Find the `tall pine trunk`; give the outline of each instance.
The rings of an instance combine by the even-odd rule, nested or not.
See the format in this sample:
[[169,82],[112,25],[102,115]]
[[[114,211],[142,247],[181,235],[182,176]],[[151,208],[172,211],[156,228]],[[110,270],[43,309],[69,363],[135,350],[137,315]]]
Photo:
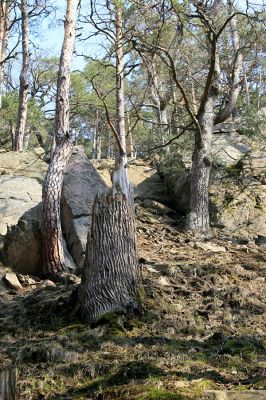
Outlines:
[[75,29],[78,0],[68,0],[65,21],[64,39],[61,54],[58,76],[56,104],[54,143],[51,160],[45,179],[43,187],[43,216],[42,225],[43,247],[43,271],[45,275],[48,275],[56,279],[66,269],[64,257],[62,241],[61,218],[61,195],[64,172],[71,154],[71,147],[69,133],[69,96],[71,59],[73,54],[75,38]]
[[9,32],[9,1],[7,0],[3,0],[1,1],[0,14],[0,110],[2,107],[2,87],[4,75],[4,63],[7,45]]
[[20,75],[19,101],[17,121],[15,137],[15,141],[13,151],[21,151],[23,148],[23,143],[25,131],[27,115],[28,88],[29,86],[28,82],[29,64],[29,26],[27,6],[27,0],[21,0],[22,31],[22,67]]

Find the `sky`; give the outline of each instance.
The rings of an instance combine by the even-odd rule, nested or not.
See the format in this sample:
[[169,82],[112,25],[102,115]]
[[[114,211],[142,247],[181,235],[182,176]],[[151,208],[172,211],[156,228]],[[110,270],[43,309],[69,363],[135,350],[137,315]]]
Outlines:
[[[66,0],[53,0],[52,3],[56,10],[49,19],[45,18],[40,23],[38,19],[38,26],[31,31],[31,39],[34,44],[48,56],[55,56],[59,57],[63,40],[64,28],[63,22],[66,8]],[[99,36],[91,38],[85,42],[82,42],[77,38],[75,47],[78,54],[83,54],[94,57],[103,55],[101,44],[102,40]],[[79,57],[74,55],[73,59],[72,70],[82,70],[86,62],[83,57]],[[19,76],[20,62],[19,60],[14,62],[14,70],[13,68],[14,75]],[[260,6],[265,4],[265,0],[249,0],[249,2]],[[246,8],[246,0],[236,0],[237,4],[244,9]],[[85,0],[82,6],[86,13],[86,7],[89,7],[89,1]],[[10,47],[13,45],[11,39]]]

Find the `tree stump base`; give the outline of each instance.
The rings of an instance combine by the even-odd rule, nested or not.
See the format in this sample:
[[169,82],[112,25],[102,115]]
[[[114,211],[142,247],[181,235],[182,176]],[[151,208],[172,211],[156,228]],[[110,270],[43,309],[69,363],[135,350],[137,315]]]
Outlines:
[[100,195],[97,195],[94,202],[92,220],[92,228],[88,235],[87,247],[80,291],[80,297],[83,314],[86,320],[90,322],[95,322],[108,312],[120,312],[124,313],[135,310],[139,308],[138,288],[141,280],[138,260],[134,217],[131,205],[127,199],[121,192],[114,195],[111,193],[104,193]]
[[17,369],[15,368],[10,368],[12,369],[7,369],[0,371],[0,400],[16,400],[17,396],[17,392],[16,388],[17,382]]

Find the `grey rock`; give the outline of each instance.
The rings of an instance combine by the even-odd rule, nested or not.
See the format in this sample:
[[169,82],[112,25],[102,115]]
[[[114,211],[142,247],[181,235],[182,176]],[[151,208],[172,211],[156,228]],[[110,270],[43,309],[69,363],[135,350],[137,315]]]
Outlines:
[[4,277],[5,282],[7,283],[10,288],[17,290],[22,289],[22,285],[20,283],[16,274],[14,273],[6,273]]
[[[37,276],[42,274],[42,246],[41,229],[42,209],[42,205],[40,202],[38,205],[32,208],[22,215],[17,224],[11,227],[4,238],[4,245],[1,253],[4,263],[12,268],[16,271],[22,274],[37,275]],[[67,248],[64,238],[63,243],[66,265],[69,270],[75,270],[76,266]]]
[[38,204],[41,200],[42,186],[36,179],[22,176],[12,176],[2,175],[0,178],[0,234],[5,235],[9,227],[17,224],[19,219],[25,212]]
[[243,391],[231,391],[227,390],[223,391],[214,390],[211,390],[204,392],[202,396],[201,395],[200,400],[265,400],[266,398],[266,392],[265,390]]
[[96,194],[106,191],[108,187],[100,176],[96,169],[88,159],[81,146],[76,146],[73,150],[65,175],[63,186],[62,203],[62,224],[67,246],[75,262],[80,269],[83,267],[88,232],[91,226],[92,210],[93,205]]
[[167,206],[156,201],[151,199],[146,199],[142,202],[142,206],[150,210],[158,215],[165,215],[169,214],[173,212],[173,210],[168,207]]

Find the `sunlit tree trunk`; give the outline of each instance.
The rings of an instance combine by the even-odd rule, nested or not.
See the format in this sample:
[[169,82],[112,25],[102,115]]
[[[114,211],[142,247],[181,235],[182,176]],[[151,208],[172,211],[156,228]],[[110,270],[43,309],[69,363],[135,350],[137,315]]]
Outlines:
[[99,127],[99,112],[97,107],[95,117],[95,124],[93,140],[93,145],[92,158],[98,160],[102,159],[101,158],[101,135]]
[[187,228],[193,230],[203,232],[208,232],[209,228],[209,181],[211,166],[211,143],[214,124],[214,99],[215,97],[211,88],[211,92],[206,101],[204,109],[198,119],[200,130],[195,135],[195,143],[192,161],[191,178],[190,212],[187,218]]
[[136,156],[136,154],[134,150],[134,143],[132,134],[132,130],[130,120],[130,116],[128,112],[127,114],[127,128],[128,134],[127,132],[128,146],[128,151],[129,155],[131,158],[135,158]]
[[42,224],[43,246],[43,270],[45,275],[48,275],[56,279],[66,269],[63,250],[61,223],[61,212],[60,208],[62,185],[65,169],[71,153],[71,148],[69,130],[69,97],[70,75],[71,60],[73,54],[75,38],[75,29],[78,0],[68,0],[65,21],[64,39],[61,53],[58,76],[56,103],[55,132],[54,135],[54,147],[50,164],[45,179],[43,187],[43,217]]
[[22,31],[22,67],[20,75],[19,102],[18,109],[18,113],[15,137],[15,145],[13,150],[17,151],[21,151],[23,148],[23,143],[25,131],[27,115],[28,88],[29,86],[28,82],[29,64],[29,26],[27,6],[27,0],[21,0]]
[[[223,122],[230,118],[232,114],[236,107],[238,98],[241,90],[241,85],[242,81],[241,77],[241,73],[243,65],[243,57],[237,25],[237,18],[235,17],[231,19],[230,24],[231,38],[233,50],[232,64],[233,66],[232,79],[226,105],[218,114],[215,119],[215,125]],[[234,11],[233,1],[228,0],[228,11],[231,15]]]
[[4,73],[4,63],[7,45],[8,41],[9,29],[9,1],[7,0],[3,0],[1,1],[0,14],[0,110],[2,107],[2,88]]

